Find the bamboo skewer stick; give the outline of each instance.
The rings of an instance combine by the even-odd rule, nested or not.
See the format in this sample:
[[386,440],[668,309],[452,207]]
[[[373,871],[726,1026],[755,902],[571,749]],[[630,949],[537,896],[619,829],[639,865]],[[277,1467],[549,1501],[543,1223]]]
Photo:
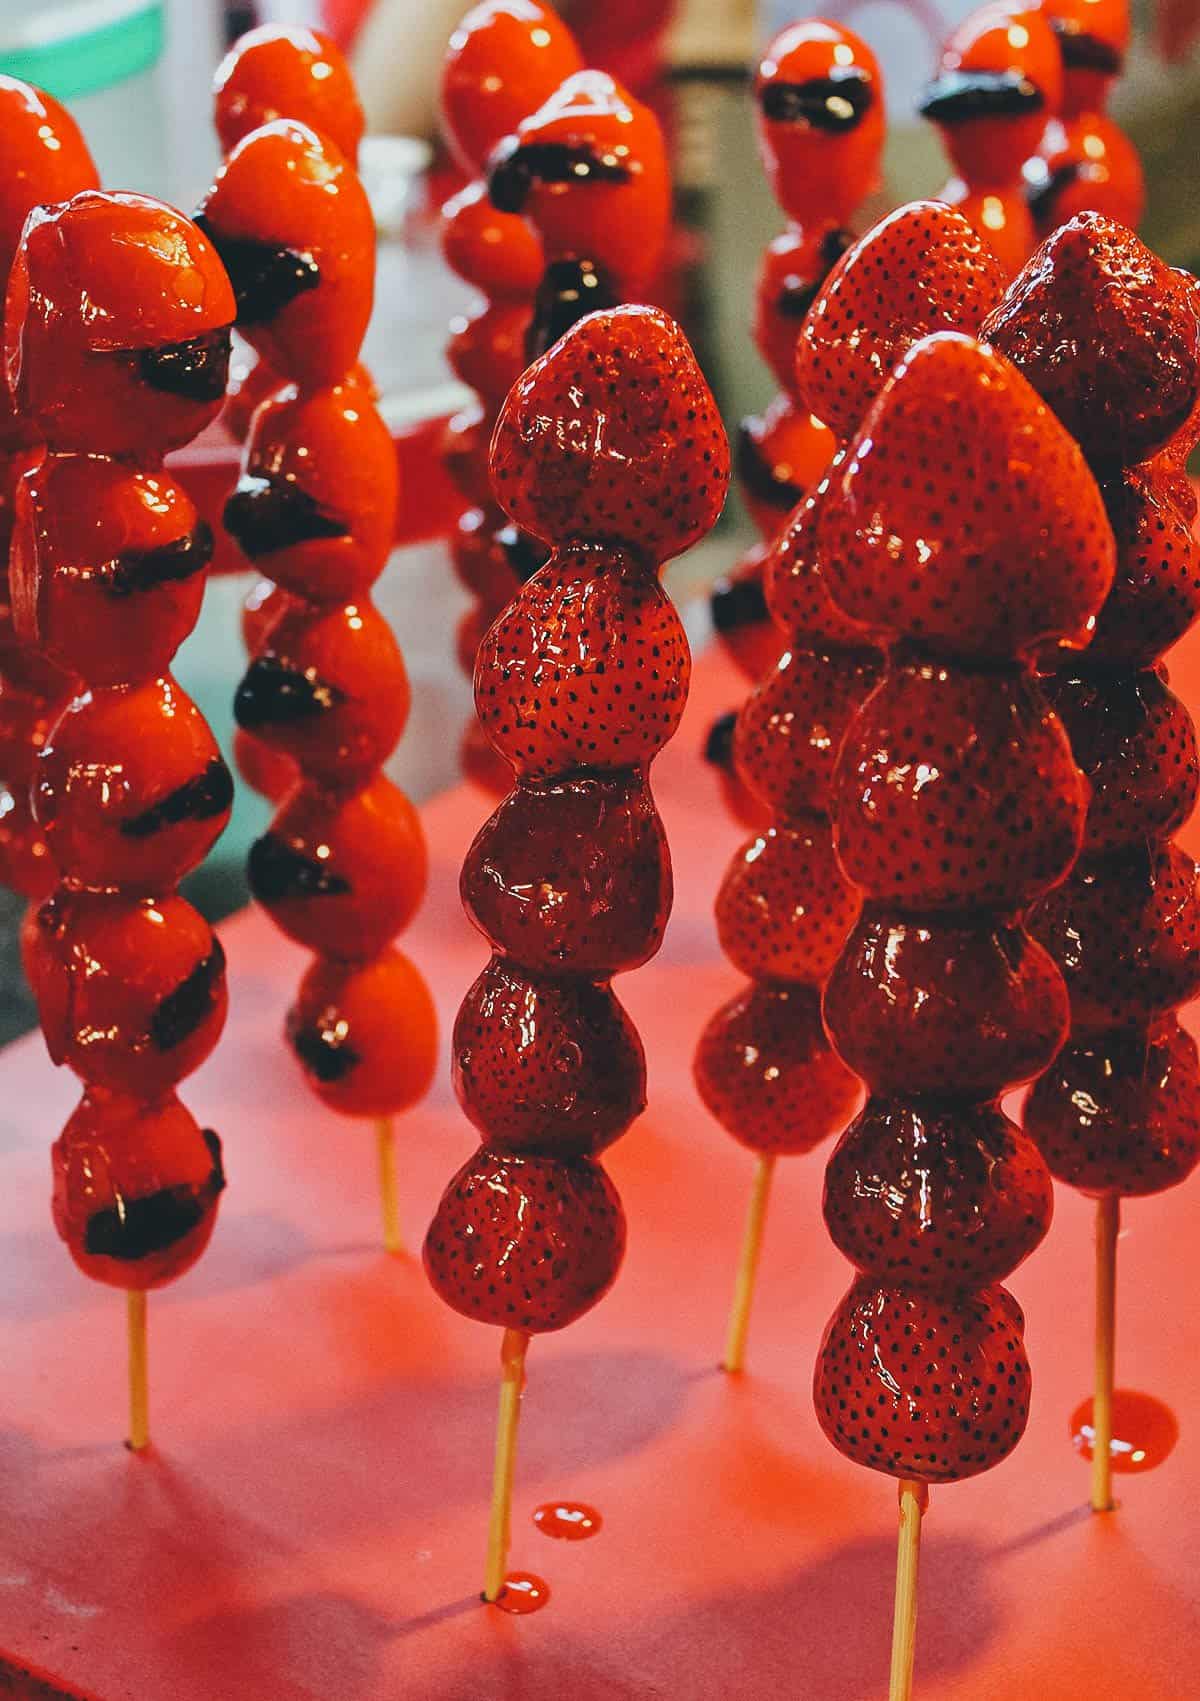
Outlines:
[[916,1632],[921,1524],[928,1502],[928,1490],[926,1484],[910,1479],[901,1479],[899,1483],[899,1524],[892,1651],[891,1658],[889,1701],[911,1701]]
[[746,1344],[775,1162],[774,1155],[766,1154],[759,1158],[749,1203],[726,1338],[722,1366],[727,1373],[738,1374],[744,1369]]
[[1120,1224],[1120,1197],[1115,1193],[1106,1193],[1097,1200],[1095,1232],[1096,1284],[1091,1499],[1092,1511],[1103,1512],[1113,1510],[1111,1456],[1113,1425],[1112,1411],[1115,1365],[1116,1250]]
[[147,1296],[145,1290],[127,1291],[128,1382],[129,1386],[129,1420],[127,1444],[130,1450],[136,1453],[144,1451],[149,1445],[147,1327]]
[[501,1382],[483,1599],[494,1603],[503,1591],[510,1541],[512,1492],[520,1407],[525,1378],[525,1360],[530,1337],[521,1330],[505,1329],[501,1347]]
[[378,1174],[384,1248],[390,1254],[399,1254],[405,1250],[399,1220],[393,1120],[389,1115],[376,1119]]

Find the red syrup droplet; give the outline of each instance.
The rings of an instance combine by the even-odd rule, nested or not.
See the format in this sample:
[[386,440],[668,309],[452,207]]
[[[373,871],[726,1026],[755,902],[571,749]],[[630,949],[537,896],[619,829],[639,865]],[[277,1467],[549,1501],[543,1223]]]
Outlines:
[[[1111,1468],[1114,1473],[1133,1474],[1152,1469],[1166,1460],[1178,1440],[1178,1423],[1173,1412],[1153,1396],[1133,1390],[1115,1389],[1113,1395],[1113,1432],[1110,1447]],[[1069,1428],[1075,1450],[1085,1459],[1092,1459],[1092,1400],[1090,1396],[1078,1406],[1070,1418]]]
[[534,1574],[522,1571],[507,1574],[500,1592],[493,1604],[501,1610],[514,1615],[527,1615],[541,1610],[547,1603],[550,1597],[549,1585],[541,1578]]
[[596,1509],[588,1504],[569,1501],[552,1501],[539,1506],[533,1513],[533,1522],[542,1534],[552,1538],[574,1542],[586,1540],[598,1534],[604,1522]]

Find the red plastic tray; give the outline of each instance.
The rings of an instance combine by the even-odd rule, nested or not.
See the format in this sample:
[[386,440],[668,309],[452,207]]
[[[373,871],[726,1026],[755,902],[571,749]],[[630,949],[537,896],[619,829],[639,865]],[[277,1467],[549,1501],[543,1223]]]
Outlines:
[[[651,1108],[610,1159],[630,1217],[630,1253],[615,1291],[575,1328],[533,1342],[516,1486],[512,1562],[547,1579],[552,1599],[538,1615],[515,1619],[479,1603],[500,1338],[441,1307],[412,1259],[389,1260],[377,1249],[371,1132],[336,1120],[307,1096],[277,1036],[303,958],[256,915],[226,926],[233,1010],[224,1042],[186,1090],[189,1104],[224,1135],[231,1181],[216,1236],[200,1267],[150,1304],[155,1451],[138,1459],[123,1450],[124,1346],[120,1298],[77,1275],[49,1226],[47,1149],[77,1092],[31,1037],[0,1056],[0,1347],[0,1694],[87,1696],[112,1701],[643,1701],[662,1696],[697,1701],[861,1701],[885,1694],[895,1530],[894,1485],[844,1462],[818,1433],[808,1391],[816,1340],[848,1277],[819,1220],[822,1156],[779,1164],[746,1377],[732,1382],[716,1370],[752,1160],[708,1120],[689,1081],[697,1028],[736,980],[715,946],[711,896],[736,836],[697,753],[710,716],[744,689],[713,659],[701,665],[685,729],[655,772],[677,862],[678,903],[661,958],[620,984],[651,1058]],[[925,1535],[917,1673],[921,1701],[1190,1701],[1200,1690],[1199,1260],[1195,1185],[1127,1208],[1120,1277],[1120,1381],[1156,1393],[1179,1414],[1181,1444],[1158,1471],[1121,1480],[1119,1513],[1098,1519],[1086,1511],[1087,1471],[1068,1444],[1067,1415],[1089,1384],[1090,1208],[1064,1192],[1049,1240],[1012,1281],[1028,1315],[1036,1399],[1027,1437],[1010,1461],[979,1480],[934,1491]],[[430,896],[408,943],[434,985],[445,1028],[484,953],[456,903],[458,862],[490,802],[464,787],[425,809],[433,862]],[[405,1228],[416,1246],[442,1185],[474,1144],[443,1082],[400,1131]],[[597,1538],[576,1545],[545,1540],[529,1517],[549,1497],[586,1499],[605,1519]]]

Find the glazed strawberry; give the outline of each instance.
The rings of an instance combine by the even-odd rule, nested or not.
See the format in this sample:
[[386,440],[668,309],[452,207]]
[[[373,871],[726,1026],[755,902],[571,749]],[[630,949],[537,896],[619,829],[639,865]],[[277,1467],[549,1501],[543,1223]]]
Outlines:
[[1024,1108],[1025,1125],[1057,1179],[1095,1196],[1113,1192],[1127,1196],[1145,1196],[1182,1183],[1200,1162],[1200,1065],[1194,1040],[1169,1016],[1144,1029],[1120,1029],[1069,1044],[1035,1087]]
[[750,839],[733,858],[718,892],[715,909],[718,935],[723,953],[736,968],[754,980],[800,982],[819,987],[826,978],[859,912],[859,894],[847,883],[834,855],[828,821],[823,816],[813,815],[772,826]]
[[38,911],[30,974],[48,1050],[55,1064],[67,1064],[89,1085],[147,1100],[158,1099],[199,1066],[214,1048],[226,1018],[225,954],[207,922],[183,898],[127,899],[61,893]]
[[1023,1343],[1023,1312],[1003,1287],[945,1294],[877,1283],[865,1276],[855,1282],[832,1317],[819,1350],[813,1393],[821,1427],[838,1450],[859,1464],[898,1477],[930,1483],[962,1480],[996,1465],[1011,1452],[1024,1432],[1029,1410],[1031,1374]]
[[617,1194],[602,1168],[583,1157],[567,1162],[540,1156],[499,1155],[482,1148],[462,1167],[445,1191],[426,1236],[423,1253],[425,1269],[436,1292],[450,1307],[475,1320],[529,1333],[553,1331],[569,1325],[599,1301],[615,1279],[625,1248],[625,1219]]
[[478,833],[463,867],[462,896],[468,916],[491,943],[533,972],[550,975],[567,974],[602,980],[637,967],[658,951],[672,899],[671,864],[664,831],[643,775],[623,771],[612,774],[582,774],[516,788]]
[[752,416],[741,422],[736,451],[736,474],[749,516],[764,538],[771,539],[812,485],[820,479],[835,450],[837,442],[830,430],[806,410],[798,409],[788,396],[779,394],[761,416]]
[[86,1092],[52,1149],[54,1222],[75,1263],[88,1277],[119,1288],[142,1290],[160,1287],[182,1275],[199,1258],[210,1240],[224,1183],[220,1139],[210,1130],[203,1130],[173,1094],[150,1104],[98,1089]]
[[481,171],[493,149],[583,63],[571,33],[555,12],[533,0],[484,0],[465,15],[451,37],[442,69],[440,96],[442,128],[461,166],[470,173]]
[[664,313],[652,308],[626,307],[584,319],[526,371],[510,394],[498,419],[491,464],[495,496],[518,527],[557,546],[576,542],[622,544],[659,563],[689,547],[711,527],[721,510],[729,477],[728,447],[716,407],[683,334]]
[[329,1107],[349,1116],[388,1117],[417,1103],[428,1091],[437,1063],[437,1020],[430,995],[416,967],[400,951],[389,948],[365,963],[345,963],[318,957],[304,976],[286,1024],[287,1039],[316,1096]]
[[1134,669],[1151,665],[1189,628],[1200,613],[1200,547],[1191,529],[1194,515],[1178,510],[1167,476],[1137,468],[1101,486],[1116,545],[1116,570],[1112,590],[1101,612],[1088,654],[1095,662]]
[[497,409],[525,369],[525,344],[531,313],[527,301],[492,301],[470,315],[456,315],[450,322],[451,335],[446,349],[449,365],[459,380],[480,395],[489,411]]
[[1160,449],[1189,417],[1200,393],[1200,314],[1194,289],[1123,227],[1099,214],[1084,212],[1050,235],[982,326],[981,336],[1014,363],[1077,440],[1093,469],[1113,473],[1146,459]]
[[229,153],[242,138],[262,125],[281,118],[298,120],[329,137],[353,163],[364,131],[365,119],[350,70],[335,42],[325,33],[289,25],[264,24],[241,35],[220,64],[214,78],[214,120],[223,152]]
[[[1024,379],[999,357],[962,335],[942,332],[913,347],[864,420],[841,476],[840,487],[824,506],[820,535],[829,592],[847,614],[954,653],[1003,658],[1023,656],[1040,647],[1084,645],[1113,576],[1113,543],[1100,495],[1079,450]],[[945,431],[946,407],[954,410],[954,437]]]
[[168,676],[139,685],[80,694],[64,710],[39,758],[33,793],[34,812],[59,867],[69,872],[72,883],[87,889],[156,894],[167,890],[202,859],[228,823],[233,783],[210,730],[195,705]]
[[233,711],[240,727],[295,759],[307,776],[327,786],[353,789],[364,783],[394,749],[407,721],[410,696],[405,667],[389,625],[368,600],[324,610],[293,602],[271,628],[267,641],[251,662],[237,690]]
[[491,203],[485,183],[478,178],[444,204],[441,210],[441,244],[443,257],[454,272],[483,291],[489,297],[531,302],[543,274],[544,262],[540,240],[521,216],[499,212]]
[[695,1082],[703,1102],[722,1127],[742,1144],[761,1154],[803,1154],[843,1128],[860,1097],[859,1083],[829,1047],[822,1028],[819,995],[812,987],[764,982],[744,989],[713,1014],[701,1035],[694,1060]]
[[764,571],[768,554],[768,546],[761,541],[750,546],[728,572],[715,582],[708,602],[714,631],[737,666],[748,679],[755,682],[779,657],[780,639],[769,618],[763,587]]
[[1096,212],[1132,229],[1141,222],[1146,202],[1145,178],[1136,148],[1116,123],[1100,112],[1090,109],[1076,118],[1052,119],[1046,128],[1037,158],[1026,162],[1027,195],[1039,240],[1081,213]]
[[1044,0],[1040,8],[1057,37],[1063,62],[1063,88],[1061,109],[1068,117],[1101,111],[1114,81],[1122,70],[1131,35],[1129,0]]
[[796,376],[800,398],[843,440],[853,437],[868,407],[910,345],[941,329],[974,332],[1003,295],[1004,277],[994,255],[963,216],[940,201],[916,201],[894,210],[860,238],[833,270],[801,328],[796,345]]
[[[1053,1206],[1052,1180],[1033,1142],[994,1105],[942,1108],[872,1099],[842,1136],[827,1166],[823,1207],[826,1225],[835,1245],[859,1269],[882,1283],[903,1283],[905,1289],[978,1290],[1010,1273],[1041,1242],[1049,1227]],[[915,1393],[907,1367],[901,1386]]]
[[908,910],[983,908],[1012,913],[1061,881],[1079,852],[1089,792],[1072,759],[1066,732],[1030,675],[1019,670],[970,672],[944,663],[898,659],[852,723],[841,746],[834,786],[835,844],[846,874],[872,899]]
[[858,650],[814,654],[800,649],[785,652],[776,669],[742,706],[735,731],[734,754],[739,773],[756,794],[778,814],[788,816],[821,811],[828,806],[838,753],[848,725],[878,677],[879,665],[872,653]]
[[241,620],[242,637],[248,653],[253,656],[262,648],[271,629],[288,605],[288,593],[268,579],[260,578],[253,585],[244,599]]
[[772,621],[786,634],[797,634],[813,647],[861,648],[877,639],[875,630],[849,618],[831,599],[822,573],[819,540],[822,517],[829,502],[837,499],[841,471],[845,464],[846,450],[840,448],[823,474],[793,512],[771,548],[764,569],[764,591]]
[[33,817],[29,806],[27,786],[12,787],[0,780],[0,884],[35,903],[48,896],[57,882],[57,873],[44,838]]
[[466,501],[481,508],[490,507],[492,503],[490,478],[488,468],[488,449],[492,422],[479,403],[463,409],[448,420],[441,442],[441,459],[452,482]]
[[521,587],[547,560],[546,548],[505,523],[504,516],[494,509],[472,508],[461,513],[450,541],[451,561],[459,581],[478,598],[488,622],[507,605]]
[[489,630],[477,654],[475,680],[477,713],[490,740],[522,777],[535,781],[575,767],[602,768],[624,767],[649,761],[675,732],[682,714],[690,671],[690,654],[683,627],[670,599],[637,558],[621,550],[579,547],[559,553],[537,573]]
[[293,759],[274,750],[252,735],[236,727],[233,740],[233,755],[237,773],[247,786],[273,803],[282,802],[298,781],[299,771]]
[[645,1106],[645,1058],[637,1032],[609,987],[580,979],[540,980],[496,955],[466,995],[456,1021],[452,1045],[453,1075],[460,1106],[496,1152],[536,1152],[562,1159],[598,1153],[624,1132]]
[[942,1101],[952,1097],[982,1104],[1046,1068],[1067,1036],[1070,1015],[1067,992],[1055,960],[1019,926],[988,919],[970,920],[953,916],[910,919],[869,910],[853,930],[824,990],[824,1018],[836,1050],[875,1095],[900,1100],[926,1096]]
[[225,504],[224,523],[246,558],[283,589],[313,601],[343,603],[365,594],[380,574],[393,545],[399,483],[396,450],[380,415],[354,383],[301,394],[294,384],[280,389],[255,415],[245,449],[239,483]]
[[1061,965],[1070,992],[1073,1033],[1086,1036],[1112,1028],[1142,1024],[1191,998],[1200,988],[1200,893],[1194,860],[1175,845],[1149,843],[1081,867],[1031,915],[1030,928]]
[[1168,689],[1159,673],[1151,671],[1113,676],[1067,669],[1048,682],[1047,696],[1066,727],[1076,763],[1090,782],[1091,791],[1083,849],[1088,858],[1170,837],[1189,819],[1200,784],[1195,730],[1188,710]]
[[829,229],[825,207],[819,211],[819,222],[808,228],[793,226],[773,240],[764,251],[756,285],[754,331],[755,343],[782,391],[791,392],[795,385],[795,352],[798,333],[827,276],[853,242],[852,233],[840,228]]
[[292,791],[268,830],[251,848],[247,868],[251,892],[284,934],[319,954],[340,961],[365,961],[379,954],[413,917],[425,890],[427,855],[420,819],[409,798],[380,773],[356,793],[331,795],[304,781]]

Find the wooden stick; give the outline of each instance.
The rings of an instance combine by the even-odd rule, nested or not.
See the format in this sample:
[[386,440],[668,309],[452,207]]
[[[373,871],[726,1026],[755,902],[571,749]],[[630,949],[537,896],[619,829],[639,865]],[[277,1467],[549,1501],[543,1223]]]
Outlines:
[[483,1597],[486,1602],[496,1602],[503,1589],[510,1539],[512,1492],[520,1405],[525,1379],[525,1359],[530,1337],[518,1329],[505,1329],[501,1347],[501,1383],[494,1463],[493,1483]]
[[770,1154],[761,1156],[757,1166],[748,1209],[728,1326],[722,1366],[727,1373],[738,1374],[744,1369],[747,1335],[776,1157]]
[[127,1295],[128,1379],[129,1383],[129,1425],[127,1445],[134,1453],[144,1451],[149,1445],[148,1402],[147,1317],[147,1296],[145,1290],[128,1290]]
[[899,1527],[889,1701],[911,1701],[916,1632],[921,1522],[928,1503],[928,1485],[912,1479],[900,1479],[899,1484]]
[[390,1254],[403,1253],[404,1247],[399,1220],[393,1121],[389,1115],[376,1119],[378,1174],[384,1248]]
[[1112,1410],[1115,1363],[1116,1250],[1120,1224],[1120,1199],[1117,1193],[1106,1193],[1097,1200],[1095,1232],[1096,1276],[1091,1502],[1093,1511],[1105,1512],[1113,1509],[1111,1470]]

